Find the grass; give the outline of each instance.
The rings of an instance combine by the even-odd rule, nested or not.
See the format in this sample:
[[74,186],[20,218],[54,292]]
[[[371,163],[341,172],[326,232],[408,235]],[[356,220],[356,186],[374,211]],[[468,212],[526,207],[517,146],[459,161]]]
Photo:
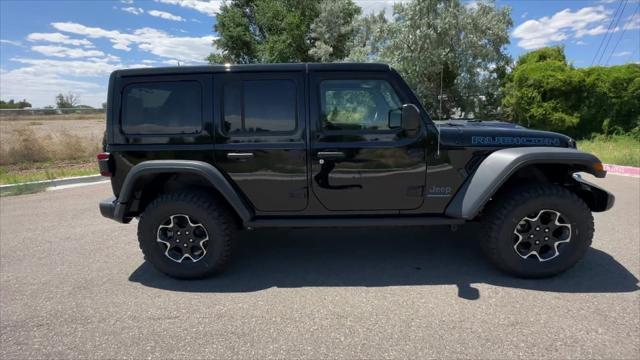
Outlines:
[[62,161],[34,163],[26,163],[14,165],[6,165],[0,166],[0,185],[12,184],[37,181],[79,176],[94,175],[99,173],[97,162],[93,160],[89,161]]
[[599,157],[602,162],[610,164],[630,166],[640,167],[640,140],[628,135],[615,135],[613,136],[597,136],[589,140],[584,140],[578,141],[578,148],[579,150],[591,153]]
[[44,135],[37,135],[35,131],[30,127],[22,127],[14,131],[11,138],[7,141],[0,144],[0,166],[63,161],[72,161],[75,163],[83,163],[94,159],[95,155],[101,151],[101,144],[100,139],[94,137],[88,138],[72,134],[65,130],[51,132]]
[[[10,137],[6,137],[0,144],[0,185],[12,184],[79,176],[92,175],[99,173],[95,155],[101,151],[101,138],[94,136],[83,136],[71,133],[65,129],[53,129],[47,132],[37,132],[32,128],[38,124],[32,121],[12,131]],[[15,192],[22,193],[37,191],[37,186],[18,187]]]
[[47,186],[44,184],[29,184],[27,185],[22,185],[15,187],[8,191],[0,193],[0,197],[20,195],[38,193],[46,190]]
[[4,115],[0,116],[0,121],[36,121],[61,120],[97,120],[104,121],[106,115],[102,114],[90,113],[86,114],[78,113],[72,114],[63,114],[41,115],[43,114],[35,115]]

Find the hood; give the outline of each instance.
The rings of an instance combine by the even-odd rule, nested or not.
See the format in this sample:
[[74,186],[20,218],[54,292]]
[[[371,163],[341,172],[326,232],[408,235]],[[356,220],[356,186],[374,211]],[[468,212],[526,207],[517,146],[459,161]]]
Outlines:
[[575,148],[575,141],[571,138],[565,135],[552,132],[529,129],[520,125],[505,122],[497,121],[463,120],[445,120],[434,122],[439,127],[441,135],[441,145],[452,147],[506,148],[509,147],[528,147],[533,146],[564,147]]

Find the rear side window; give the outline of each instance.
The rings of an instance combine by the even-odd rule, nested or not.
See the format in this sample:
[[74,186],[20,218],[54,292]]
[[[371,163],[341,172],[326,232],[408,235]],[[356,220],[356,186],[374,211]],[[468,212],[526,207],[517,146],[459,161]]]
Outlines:
[[294,80],[241,80],[228,82],[224,86],[224,131],[229,134],[238,133],[290,132],[296,129],[296,86]]
[[126,86],[123,93],[122,124],[123,132],[129,134],[191,134],[200,132],[202,128],[202,89],[200,83],[196,81],[177,81],[173,82],[152,82],[133,84]]

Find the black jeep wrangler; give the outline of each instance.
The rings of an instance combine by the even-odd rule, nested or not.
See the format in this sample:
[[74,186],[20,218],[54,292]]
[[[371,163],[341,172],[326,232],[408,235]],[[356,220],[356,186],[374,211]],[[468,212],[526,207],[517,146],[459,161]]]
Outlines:
[[490,260],[501,269],[521,277],[545,277],[560,273],[575,264],[590,247],[594,230],[592,213],[611,209],[615,199],[610,193],[580,178],[578,171],[605,177],[603,166],[597,157],[577,150],[575,141],[561,134],[531,130],[512,124],[489,121],[433,121],[398,73],[384,64],[284,64],[280,65],[237,65],[118,70],[112,73],[109,83],[105,152],[98,155],[101,174],[110,176],[114,196],[99,203],[102,215],[125,224],[138,216],[138,239],[145,258],[161,271],[176,278],[198,278],[221,271],[230,259],[234,234],[237,230],[270,227],[351,227],[457,225],[469,221],[481,221],[486,232],[477,235]]

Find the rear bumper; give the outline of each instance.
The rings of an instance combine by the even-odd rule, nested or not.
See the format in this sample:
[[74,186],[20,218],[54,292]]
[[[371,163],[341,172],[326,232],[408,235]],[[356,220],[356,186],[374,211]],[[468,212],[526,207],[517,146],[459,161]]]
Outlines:
[[125,217],[125,208],[124,204],[120,203],[114,195],[99,202],[99,206],[100,212],[103,217],[108,218],[121,223],[129,223],[131,220],[131,218]]

